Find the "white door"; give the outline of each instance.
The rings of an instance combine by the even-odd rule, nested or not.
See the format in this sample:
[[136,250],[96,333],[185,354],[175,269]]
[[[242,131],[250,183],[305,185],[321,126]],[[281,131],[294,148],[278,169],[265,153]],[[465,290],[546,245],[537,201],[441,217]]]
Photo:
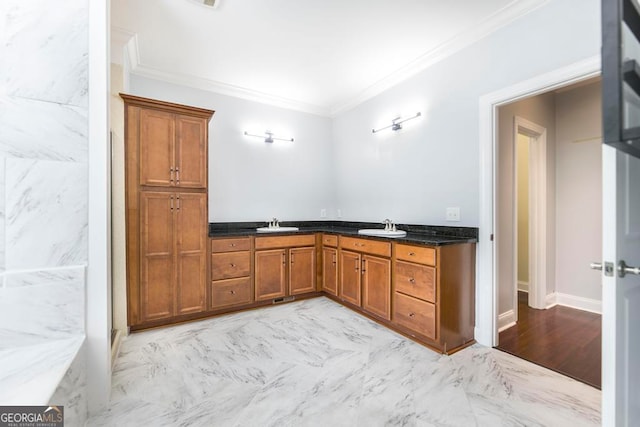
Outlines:
[[609,427],[630,426],[640,426],[640,274],[640,269],[630,269],[630,273],[623,275],[618,271],[621,260],[633,267],[640,267],[640,159],[625,154],[603,143],[603,259],[614,270],[609,272],[603,271],[602,366],[603,426]]

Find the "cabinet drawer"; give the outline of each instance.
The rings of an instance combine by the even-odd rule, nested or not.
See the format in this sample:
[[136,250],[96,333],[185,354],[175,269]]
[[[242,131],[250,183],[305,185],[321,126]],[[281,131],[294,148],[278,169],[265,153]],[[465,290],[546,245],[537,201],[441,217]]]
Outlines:
[[323,235],[323,237],[322,241],[324,246],[328,246],[337,247],[338,243],[338,236],[334,235]]
[[315,246],[315,235],[311,234],[309,235],[301,235],[279,236],[260,237],[256,237],[255,242],[255,249],[277,248],[292,247]]
[[217,280],[241,277],[250,275],[250,251],[245,251],[243,252],[219,253],[215,253],[211,255],[211,280]]
[[230,306],[247,304],[252,302],[251,279],[247,276],[246,278],[232,279],[211,282],[211,307],[212,309]]
[[340,245],[342,249],[383,256],[386,257],[391,257],[391,243],[372,240],[355,238],[340,236]]
[[431,339],[436,339],[436,329],[435,306],[434,304],[427,302],[396,292],[395,295],[393,321],[397,324],[412,330]]
[[242,251],[246,251],[250,250],[250,238],[239,238],[217,239],[213,239],[211,242],[211,250],[213,253],[228,252]]
[[416,246],[400,244],[396,244],[396,259],[435,266],[436,264],[436,252],[434,248],[428,247]]
[[395,291],[399,292],[431,302],[435,302],[435,280],[436,272],[434,267],[404,262],[400,261],[396,261],[395,268]]

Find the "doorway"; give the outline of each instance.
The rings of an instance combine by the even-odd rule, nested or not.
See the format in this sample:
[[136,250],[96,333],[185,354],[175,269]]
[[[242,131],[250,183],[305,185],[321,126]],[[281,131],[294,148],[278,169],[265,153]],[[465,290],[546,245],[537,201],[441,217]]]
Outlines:
[[498,113],[499,133],[496,148],[497,167],[496,198],[496,263],[499,335],[496,343],[497,348],[580,380],[596,387],[600,386],[601,289],[600,276],[591,272],[588,266],[591,258],[597,259],[602,249],[602,241],[591,237],[601,235],[602,213],[601,164],[600,84],[598,78],[500,106]]

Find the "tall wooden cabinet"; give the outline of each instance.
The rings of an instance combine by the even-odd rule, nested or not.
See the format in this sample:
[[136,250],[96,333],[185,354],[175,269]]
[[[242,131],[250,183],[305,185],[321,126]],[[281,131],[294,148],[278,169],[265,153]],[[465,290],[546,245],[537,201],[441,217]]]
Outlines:
[[207,246],[207,161],[208,123],[214,111],[121,94],[125,104],[126,142],[126,199],[128,323],[132,329],[180,320],[186,316],[204,312],[207,308],[207,277],[209,252]]

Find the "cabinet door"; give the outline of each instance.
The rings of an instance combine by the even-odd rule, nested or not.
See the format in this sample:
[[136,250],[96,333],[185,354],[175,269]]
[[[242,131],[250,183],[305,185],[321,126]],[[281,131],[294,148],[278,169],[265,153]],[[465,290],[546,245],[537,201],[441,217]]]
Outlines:
[[295,248],[289,249],[289,263],[290,267],[289,276],[289,294],[294,295],[316,291],[316,262],[315,264],[316,252],[314,247],[309,248]]
[[176,279],[174,265],[174,257],[175,251],[173,221],[175,198],[174,193],[146,192],[140,192],[140,230],[141,234],[140,249],[140,321],[144,322],[173,316],[174,310],[174,286]]
[[334,248],[325,248],[323,250],[323,271],[322,288],[323,290],[336,296],[338,295],[337,283],[338,283],[337,254],[337,250]]
[[180,187],[197,188],[206,188],[207,184],[207,120],[199,118],[178,115],[176,118],[176,185]]
[[140,128],[139,132],[140,154],[140,185],[155,186],[161,186],[165,187],[174,185],[175,172],[174,171],[175,166],[174,161],[175,122],[173,114],[150,109],[142,109],[140,112]]
[[364,255],[362,262],[363,292],[363,308],[367,311],[390,321],[391,306],[390,304],[391,292],[391,261],[387,259]]
[[286,296],[286,249],[277,249],[275,250],[264,250],[255,252],[255,301],[266,300]]
[[204,311],[206,307],[206,299],[205,295],[207,283],[206,279],[207,263],[207,239],[206,235],[207,225],[206,194],[200,193],[177,193],[175,207],[177,250],[177,314],[186,314]]
[[360,306],[361,302],[361,275],[360,270],[361,258],[360,254],[347,251],[340,251],[339,261],[340,281],[340,285],[339,298],[350,303]]

